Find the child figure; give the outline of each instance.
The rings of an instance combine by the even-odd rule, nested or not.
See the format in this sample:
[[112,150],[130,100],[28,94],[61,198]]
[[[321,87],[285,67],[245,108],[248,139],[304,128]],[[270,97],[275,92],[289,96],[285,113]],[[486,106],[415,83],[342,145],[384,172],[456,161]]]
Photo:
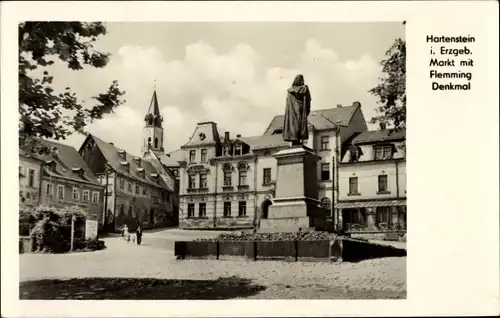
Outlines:
[[127,242],[130,241],[130,236],[129,232],[128,227],[127,225],[124,225],[123,232],[124,238]]

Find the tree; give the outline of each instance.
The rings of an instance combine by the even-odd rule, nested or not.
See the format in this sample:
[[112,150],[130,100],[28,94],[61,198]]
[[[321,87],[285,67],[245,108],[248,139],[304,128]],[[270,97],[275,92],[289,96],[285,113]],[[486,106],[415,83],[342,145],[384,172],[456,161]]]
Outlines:
[[384,76],[379,77],[380,83],[375,87],[368,91],[379,98],[377,112],[379,115],[372,118],[370,123],[383,123],[392,125],[395,130],[406,129],[406,42],[399,37],[385,54],[388,58],[382,61],[381,63]]
[[95,49],[94,44],[98,37],[106,34],[106,27],[100,22],[85,23],[79,22],[24,22],[19,24],[18,40],[19,44],[19,126],[20,144],[32,143],[39,137],[53,138],[57,140],[65,138],[75,132],[84,133],[85,126],[111,112],[125,102],[120,98],[126,93],[119,89],[117,81],[113,81],[106,91],[93,97],[94,104],[90,106],[79,100],[70,87],[66,87],[65,92],[56,92],[52,86],[53,77],[49,74],[50,66],[57,59],[64,63],[69,69],[77,71],[82,69],[86,66],[101,68],[105,67],[109,60],[109,53],[100,52]]

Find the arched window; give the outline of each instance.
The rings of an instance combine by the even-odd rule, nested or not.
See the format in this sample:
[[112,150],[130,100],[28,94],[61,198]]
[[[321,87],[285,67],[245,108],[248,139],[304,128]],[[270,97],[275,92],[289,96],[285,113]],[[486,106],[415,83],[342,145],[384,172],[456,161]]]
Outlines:
[[158,148],[158,138],[155,138],[155,148]]
[[151,137],[148,137],[148,147],[152,146],[151,145]]
[[330,210],[331,208],[331,200],[327,197],[325,197],[321,199],[321,204],[324,209]]

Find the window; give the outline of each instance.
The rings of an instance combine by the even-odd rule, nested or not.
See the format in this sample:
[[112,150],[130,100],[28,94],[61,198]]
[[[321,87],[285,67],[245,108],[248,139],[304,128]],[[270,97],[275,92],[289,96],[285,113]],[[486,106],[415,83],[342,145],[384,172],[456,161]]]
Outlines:
[[246,201],[240,201],[239,203],[239,207],[238,214],[241,218],[241,216],[246,216]]
[[321,139],[321,146],[320,150],[329,150],[329,136],[322,136]]
[[358,178],[356,177],[353,177],[349,178],[349,194],[358,194]]
[[324,209],[329,210],[331,209],[331,200],[329,198],[325,197],[321,199],[321,204]]
[[195,204],[193,203],[189,203],[188,206],[188,218],[190,218],[194,217],[195,209]]
[[195,175],[189,175],[188,186],[189,189],[193,189],[197,186],[196,185]]
[[377,209],[377,223],[389,223],[389,216],[390,214],[389,207],[380,207],[378,208]]
[[64,192],[65,188],[64,185],[58,185],[57,188],[57,195],[58,199],[64,199]]
[[83,190],[83,201],[89,201],[90,197],[90,191],[88,190]]
[[206,162],[207,160],[207,149],[201,149],[201,160],[202,162]]
[[350,150],[350,162],[358,162],[359,158],[359,151],[357,147],[352,147]]
[[206,215],[206,203],[199,203],[199,217],[205,217]]
[[239,186],[246,186],[247,184],[247,171],[239,171]]
[[231,186],[232,182],[232,176],[231,171],[224,171],[224,186]]
[[392,147],[390,146],[385,146],[381,147],[375,147],[375,160],[380,160],[391,159],[392,155]]
[[136,194],[140,194],[140,185],[138,184],[136,184],[135,188],[135,192]]
[[206,189],[208,187],[207,184],[207,174],[203,173],[202,172],[199,176],[200,185],[199,187],[203,189]]
[[271,168],[264,168],[263,171],[263,185],[270,185],[271,183]]
[[132,182],[127,182],[128,186],[128,192],[132,192]]
[[93,191],[92,194],[92,202],[93,204],[97,204],[99,201],[99,192],[95,191]]
[[223,156],[228,156],[229,154],[229,147],[227,146],[226,145],[223,149]]
[[76,188],[73,188],[72,196],[73,200],[79,200],[80,198],[80,189]]
[[46,186],[46,194],[48,197],[52,197],[53,193],[53,184],[51,183],[47,183]]
[[28,178],[28,186],[30,187],[34,187],[35,181],[35,170],[33,169],[29,169]]
[[323,181],[330,180],[330,164],[328,163],[324,163],[326,164],[321,164],[321,180]]
[[242,145],[240,144],[238,144],[235,146],[234,153],[235,156],[242,155]]
[[231,202],[224,202],[224,211],[223,213],[224,217],[230,217],[231,215]]
[[388,190],[388,180],[387,175],[379,175],[378,178],[378,191],[381,192],[387,192]]
[[189,157],[189,161],[191,162],[195,162],[196,158],[196,150],[190,150]]
[[128,212],[128,216],[133,216],[133,207],[131,206],[129,206]]
[[124,178],[120,178],[119,181],[119,185],[121,189],[125,189],[124,188],[125,181]]
[[143,187],[142,192],[143,195],[147,195],[147,191],[146,187]]

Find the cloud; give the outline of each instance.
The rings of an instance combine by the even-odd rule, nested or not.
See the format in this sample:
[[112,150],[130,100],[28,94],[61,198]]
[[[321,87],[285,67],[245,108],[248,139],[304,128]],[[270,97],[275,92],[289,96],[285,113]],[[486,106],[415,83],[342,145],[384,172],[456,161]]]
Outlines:
[[324,47],[317,39],[310,39],[305,42],[302,50],[296,53],[296,64],[289,68],[273,64],[255,49],[244,43],[237,44],[225,52],[219,52],[209,44],[200,41],[186,45],[183,58],[169,59],[168,53],[152,47],[125,45],[118,50],[106,68],[86,73],[84,79],[68,80],[74,86],[85,81],[85,87],[80,86],[86,96],[93,96],[88,91],[98,92],[115,78],[126,92],[126,105],[120,107],[115,113],[89,127],[89,131],[108,141],[112,141],[133,153],[139,153],[142,144],[143,118],[148,108],[155,80],[161,110],[164,116],[165,140],[164,148],[168,151],[175,150],[187,141],[194,129],[197,122],[211,120],[216,122],[225,129],[248,136],[262,134],[274,115],[284,113],[286,90],[297,73],[302,73],[311,89],[313,98],[312,109],[330,108],[338,104],[350,104],[354,101],[361,101],[367,122],[372,115],[376,100],[367,91],[376,84],[381,66],[368,54],[356,60],[341,60],[333,48]]

